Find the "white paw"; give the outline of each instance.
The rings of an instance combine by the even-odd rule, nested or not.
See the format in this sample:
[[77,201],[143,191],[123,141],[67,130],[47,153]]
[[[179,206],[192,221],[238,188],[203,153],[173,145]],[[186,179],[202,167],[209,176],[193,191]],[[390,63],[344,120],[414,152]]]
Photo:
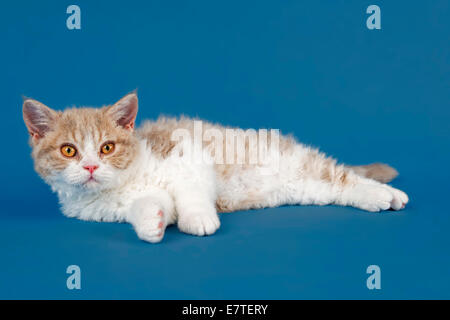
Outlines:
[[215,210],[206,210],[196,210],[189,212],[184,212],[179,215],[178,222],[178,228],[183,232],[199,236],[209,235],[214,233],[220,226],[220,221],[217,214]]
[[384,187],[388,189],[393,195],[393,199],[391,202],[391,209],[396,210],[400,210],[404,208],[409,201],[409,199],[406,193],[398,189],[397,189],[385,184],[386,185],[381,185]]
[[163,238],[166,225],[165,219],[164,212],[155,206],[155,207],[148,208],[145,212],[140,212],[135,219],[133,224],[138,237],[142,240],[154,243],[160,242]]
[[398,210],[403,209],[409,200],[407,195],[403,192],[390,186],[381,184],[377,185],[365,184],[360,184],[355,186],[352,192],[352,199],[351,204],[356,207],[367,211],[376,212],[389,209]]

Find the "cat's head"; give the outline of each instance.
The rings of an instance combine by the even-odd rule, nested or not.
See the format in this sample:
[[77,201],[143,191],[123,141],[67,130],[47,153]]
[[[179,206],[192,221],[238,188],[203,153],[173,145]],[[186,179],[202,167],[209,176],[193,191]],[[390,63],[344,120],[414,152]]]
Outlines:
[[136,93],[130,93],[113,105],[100,108],[74,108],[63,111],[56,111],[33,99],[26,99],[23,104],[23,118],[29,133],[35,169],[44,180],[56,189],[77,188],[85,190],[96,191],[113,187],[120,179],[121,173],[125,172],[133,162],[138,151],[138,140],[133,133],[135,120],[138,108],[138,101]]

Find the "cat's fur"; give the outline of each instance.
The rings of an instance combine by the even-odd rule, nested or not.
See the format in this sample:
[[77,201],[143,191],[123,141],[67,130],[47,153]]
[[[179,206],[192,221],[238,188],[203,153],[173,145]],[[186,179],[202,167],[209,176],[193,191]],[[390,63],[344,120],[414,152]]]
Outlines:
[[[62,111],[55,111],[32,99],[25,99],[23,106],[23,114],[25,123],[31,136],[32,155],[36,170],[58,195],[65,216],[86,220],[130,222],[140,238],[150,242],[161,242],[167,224],[177,223],[181,231],[199,236],[212,234],[219,228],[220,222],[217,213],[256,208],[273,207],[285,204],[313,204],[320,205],[333,204],[356,207],[367,211],[396,210],[402,209],[408,201],[407,194],[386,184],[397,175],[395,169],[383,164],[354,167],[342,165],[314,149],[298,143],[291,137],[281,136],[279,142],[279,159],[272,173],[262,173],[261,165],[249,163],[247,158],[243,164],[222,164],[193,161],[192,154],[188,158],[186,150],[189,141],[173,142],[171,136],[175,129],[183,128],[190,132],[194,131],[194,120],[187,118],[161,118],[154,122],[146,122],[139,129],[133,130],[138,107],[138,98],[134,92],[124,97],[114,105],[101,108],[75,108]],[[61,154],[61,146],[69,143],[79,150],[74,158],[67,158]],[[115,143],[114,153],[104,155],[99,152],[101,145],[108,141]],[[203,126],[224,132],[225,127],[204,122]],[[90,165],[99,167],[91,174],[95,180],[90,180],[91,173],[83,167]],[[203,146],[207,148],[212,143],[204,141]]]

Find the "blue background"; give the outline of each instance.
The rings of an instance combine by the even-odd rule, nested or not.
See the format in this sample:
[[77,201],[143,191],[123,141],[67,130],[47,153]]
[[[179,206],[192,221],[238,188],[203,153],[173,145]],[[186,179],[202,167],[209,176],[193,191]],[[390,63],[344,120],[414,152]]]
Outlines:
[[[450,1],[196,1],[78,1],[7,1],[0,10],[1,169],[0,218],[0,298],[76,299],[80,298],[219,299],[274,299],[335,298],[339,299],[450,298],[449,211],[448,203],[450,148]],[[411,200],[404,211],[373,214],[354,209],[338,207],[294,206],[221,215],[222,227],[214,236],[201,238],[182,234],[174,227],[169,228],[163,242],[156,245],[140,242],[128,224],[91,223],[65,218],[59,211],[56,197],[33,170],[27,133],[21,115],[21,94],[35,98],[56,109],[72,105],[100,105],[112,103],[136,87],[140,98],[139,119],[156,118],[159,113],[177,115],[182,113],[245,128],[279,128],[286,133],[294,133],[302,142],[315,145],[343,162],[357,165],[381,160],[392,165],[401,173],[393,185],[407,192]],[[80,265],[82,274],[82,290],[66,289],[66,267],[72,264]],[[66,7],[75,3],[81,7],[82,30],[66,29]],[[366,286],[366,267],[372,264],[380,265],[382,289],[369,291]],[[368,30],[366,9],[371,3],[381,7],[381,30]]]

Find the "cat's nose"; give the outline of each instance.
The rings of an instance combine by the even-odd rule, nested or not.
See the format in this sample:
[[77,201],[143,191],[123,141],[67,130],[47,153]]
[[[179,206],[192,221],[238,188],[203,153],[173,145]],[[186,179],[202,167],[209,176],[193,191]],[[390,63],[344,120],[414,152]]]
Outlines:
[[98,167],[97,165],[87,165],[82,167],[90,172],[91,175]]

